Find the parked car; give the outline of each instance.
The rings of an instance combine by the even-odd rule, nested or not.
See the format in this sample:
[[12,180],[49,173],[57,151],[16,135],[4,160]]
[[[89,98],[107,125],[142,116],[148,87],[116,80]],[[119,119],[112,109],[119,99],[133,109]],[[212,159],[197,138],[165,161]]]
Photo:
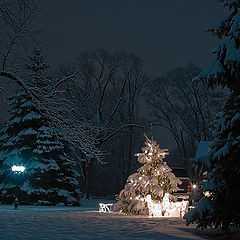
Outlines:
[[191,197],[192,185],[191,180],[186,171],[184,168],[174,168],[176,167],[172,168],[172,172],[176,175],[175,176],[183,183],[177,187],[180,189],[176,192],[173,192],[172,195],[176,196],[179,201],[183,200],[187,200],[191,201]]

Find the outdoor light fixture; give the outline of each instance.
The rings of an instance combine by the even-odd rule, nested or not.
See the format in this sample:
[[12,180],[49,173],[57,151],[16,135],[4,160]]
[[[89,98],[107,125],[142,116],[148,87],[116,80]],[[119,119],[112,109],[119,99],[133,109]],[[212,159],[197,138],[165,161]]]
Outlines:
[[14,165],[13,164],[12,169],[13,172],[22,173],[25,171],[25,167],[24,166],[20,166]]
[[[25,167],[24,166],[14,165],[12,167],[12,171],[16,173],[20,173],[19,174],[24,172],[25,171]],[[17,192],[16,194],[16,198],[15,198],[13,206],[14,206],[14,210],[17,210],[19,206],[18,198],[17,197]]]
[[194,183],[192,187],[194,188],[193,189],[197,188],[197,185],[195,184]]

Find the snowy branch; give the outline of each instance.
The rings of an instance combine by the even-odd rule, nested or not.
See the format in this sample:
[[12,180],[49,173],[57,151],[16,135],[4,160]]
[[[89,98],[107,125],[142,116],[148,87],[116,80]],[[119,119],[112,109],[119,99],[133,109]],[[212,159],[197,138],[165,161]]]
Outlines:
[[14,73],[13,72],[0,70],[0,76],[5,77],[9,79],[13,80],[26,91],[33,100],[39,99],[38,98],[34,92],[30,90],[29,85],[28,87],[24,80],[19,77]]

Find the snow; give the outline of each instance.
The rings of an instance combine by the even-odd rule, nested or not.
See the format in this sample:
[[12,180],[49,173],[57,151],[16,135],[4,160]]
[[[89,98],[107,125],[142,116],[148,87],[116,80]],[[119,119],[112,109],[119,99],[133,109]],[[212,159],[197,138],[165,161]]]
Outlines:
[[225,72],[225,71],[221,63],[219,63],[221,62],[217,60],[211,64],[205,71],[200,73],[199,75],[194,78],[193,77],[193,81],[194,81],[207,77],[205,78],[211,79],[211,77],[217,78],[221,73]]
[[[25,102],[20,106],[23,108],[33,107],[34,106],[35,108],[35,104],[31,101],[27,101]],[[15,103],[14,101],[13,104]],[[14,100],[15,100],[15,99],[14,98]]]
[[33,193],[35,190],[35,189],[30,186],[28,182],[26,182],[21,186],[20,190],[27,192],[29,194]]
[[4,140],[8,137],[8,133],[7,135],[6,133],[0,136],[0,141]]
[[31,165],[28,167],[34,170],[33,171],[32,173],[34,173],[35,169],[40,169],[44,171],[48,169],[50,170],[50,169],[54,170],[58,170],[60,169],[58,165],[55,160],[48,159],[48,163],[47,164],[43,164],[38,162],[31,162]]
[[72,197],[68,191],[64,189],[60,189],[58,192],[59,197],[60,196],[64,196],[71,201],[78,201],[73,197]]
[[9,121],[9,125],[14,125],[12,124],[20,123],[20,119],[21,120],[19,117],[15,117],[15,118]]
[[24,121],[29,120],[36,119],[40,119],[42,116],[39,114],[35,112],[30,112],[32,113],[29,113],[25,116],[24,116],[22,120]]
[[212,142],[210,141],[200,141],[198,145],[198,147],[194,160],[195,162],[199,162],[204,163],[208,168],[210,164],[209,160],[208,155],[208,153],[209,149]]
[[25,129],[19,132],[18,135],[19,136],[33,135],[37,135],[37,132],[32,128],[27,128],[29,129]]
[[216,158],[220,159],[222,157],[226,156],[229,152],[229,146],[228,141],[225,145],[216,152],[213,154],[213,158],[215,159]]
[[210,147],[211,141],[200,141],[198,147],[197,153],[196,154],[195,159],[198,158],[205,157],[207,155],[209,147]]
[[208,214],[211,214],[213,210],[211,205],[211,201],[207,197],[203,197],[199,202],[196,208],[194,208],[190,211],[184,216],[184,220],[185,218],[187,222],[187,225],[194,222],[195,221],[199,218],[201,219],[206,212],[208,212]]
[[232,116],[231,122],[231,126],[233,126],[235,122],[236,121],[240,119],[240,113],[238,112],[237,111],[233,117]]
[[19,206],[19,210],[13,210],[13,206],[9,205],[0,205],[0,239],[3,240],[45,240],[56,239],[61,240],[92,239],[102,239],[106,240],[111,239],[150,239],[173,240],[188,240],[207,239],[202,236],[197,234],[202,234],[201,230],[197,230],[193,227],[185,227],[185,221],[181,218],[150,218],[146,216],[122,215],[118,213],[102,213],[98,212],[98,205],[100,202],[107,203],[113,203],[113,200],[96,199],[92,200],[81,200],[82,207],[74,207],[56,206],[52,207],[40,206]]

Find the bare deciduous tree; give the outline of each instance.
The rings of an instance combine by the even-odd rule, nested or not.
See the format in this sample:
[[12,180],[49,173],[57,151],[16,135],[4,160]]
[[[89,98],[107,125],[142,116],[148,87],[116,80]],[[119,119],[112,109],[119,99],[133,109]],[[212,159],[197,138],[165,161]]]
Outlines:
[[[86,52],[78,58],[74,67],[79,69],[78,77],[71,82],[66,83],[65,87],[71,100],[83,115],[95,125],[95,147],[102,151],[107,142],[119,133],[127,131],[129,140],[129,156],[128,169],[131,169],[132,143],[133,127],[142,127],[134,122],[134,116],[136,108],[136,104],[144,82],[146,77],[142,70],[142,65],[140,59],[132,55],[127,55],[120,52],[110,53],[104,50],[96,50],[98,51]],[[82,163],[82,167],[84,176],[86,197],[89,197],[90,190],[95,169],[97,163],[96,158],[88,158]]]
[[27,45],[33,40],[34,36],[37,31],[32,25],[35,18],[39,12],[41,5],[42,0],[32,0],[28,1],[24,0],[17,0],[13,1],[0,1],[0,22],[2,27],[1,30],[0,60],[1,62],[0,68],[3,70],[10,69],[14,70],[17,68],[16,64],[18,64],[19,57],[23,54],[28,46]]
[[218,107],[215,97],[217,97],[218,93],[212,91],[200,81],[193,81],[194,77],[201,71],[192,64],[190,64],[183,68],[178,68],[167,73],[166,77],[157,78],[153,80],[148,90],[151,94],[148,95],[147,101],[153,111],[157,124],[169,130],[174,139],[178,149],[179,156],[185,159],[193,156],[195,152],[197,143],[201,140],[207,140],[211,139],[210,127],[213,117],[214,112],[217,111]]

